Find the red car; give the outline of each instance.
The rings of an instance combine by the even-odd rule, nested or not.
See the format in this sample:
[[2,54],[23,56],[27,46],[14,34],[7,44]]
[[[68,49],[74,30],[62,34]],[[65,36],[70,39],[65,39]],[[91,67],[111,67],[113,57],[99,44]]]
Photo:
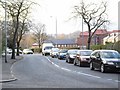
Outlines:
[[78,65],[76,64],[80,65],[78,66],[89,65],[90,55],[92,52],[92,50],[78,50],[74,60],[74,65]]

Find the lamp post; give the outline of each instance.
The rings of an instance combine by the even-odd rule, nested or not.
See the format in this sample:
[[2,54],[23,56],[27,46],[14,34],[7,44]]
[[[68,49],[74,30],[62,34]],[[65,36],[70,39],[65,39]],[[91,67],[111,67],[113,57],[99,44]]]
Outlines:
[[82,1],[82,49],[84,49],[83,45],[84,47],[84,36],[83,31],[84,33],[83,28],[84,30],[83,25],[83,0]]
[[[57,17],[54,17],[55,21],[55,36],[57,39]],[[49,16],[52,18],[54,16]]]
[[56,23],[56,39],[57,37],[57,17],[55,17]]
[[7,18],[6,5],[6,0],[5,1],[5,38],[6,36],[5,41],[5,63],[7,63]]

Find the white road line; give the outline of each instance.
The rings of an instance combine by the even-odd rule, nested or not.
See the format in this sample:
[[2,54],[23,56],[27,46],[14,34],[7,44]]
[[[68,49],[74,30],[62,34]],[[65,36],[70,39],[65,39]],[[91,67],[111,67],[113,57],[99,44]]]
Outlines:
[[76,73],[80,74],[92,77],[96,78],[100,78],[102,77],[91,75],[92,74],[81,73],[83,72],[78,72]]
[[106,79],[110,81],[111,80],[113,79]]
[[[93,75],[80,72],[75,71],[71,71],[70,69],[60,67],[60,66],[54,63],[47,57],[46,57],[49,62],[51,63],[55,66],[63,70],[67,71],[71,72],[69,71],[76,73],[87,76],[97,78],[101,78],[101,77]],[[112,81],[114,81],[118,83],[119,81],[120,83],[120,81],[111,79],[107,79],[107,80]]]
[[118,83],[119,81],[120,83],[120,81],[116,80],[114,81]]
[[62,70],[71,71],[71,70],[65,68],[61,68]]
[[55,66],[59,68],[60,66],[56,64],[54,64]]
[[10,70],[10,72],[12,76],[15,80],[17,80],[19,79],[15,77],[13,72],[12,69],[13,71],[13,66],[18,62],[14,62],[11,67]]

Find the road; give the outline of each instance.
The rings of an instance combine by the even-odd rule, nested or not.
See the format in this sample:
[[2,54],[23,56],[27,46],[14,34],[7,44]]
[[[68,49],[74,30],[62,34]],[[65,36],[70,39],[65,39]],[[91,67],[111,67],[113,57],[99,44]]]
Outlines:
[[17,62],[12,66],[12,71],[15,77],[19,79],[16,81],[5,83],[3,84],[3,88],[118,88],[119,85],[117,84],[120,82],[118,79],[119,73],[101,73],[101,72],[97,70],[96,71],[92,71],[88,68],[90,67],[84,67],[74,66],[73,64],[69,64],[64,61],[66,60],[59,60],[56,58],[52,58],[48,56],[43,56],[39,54],[35,54],[31,55],[24,55],[24,59]]

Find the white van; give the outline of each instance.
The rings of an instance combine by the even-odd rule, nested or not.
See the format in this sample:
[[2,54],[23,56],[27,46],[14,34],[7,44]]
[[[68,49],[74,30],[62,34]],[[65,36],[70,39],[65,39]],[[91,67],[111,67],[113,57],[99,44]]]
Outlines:
[[55,46],[51,43],[43,43],[42,48],[42,55],[46,55],[44,56],[49,55],[50,55],[51,49]]

